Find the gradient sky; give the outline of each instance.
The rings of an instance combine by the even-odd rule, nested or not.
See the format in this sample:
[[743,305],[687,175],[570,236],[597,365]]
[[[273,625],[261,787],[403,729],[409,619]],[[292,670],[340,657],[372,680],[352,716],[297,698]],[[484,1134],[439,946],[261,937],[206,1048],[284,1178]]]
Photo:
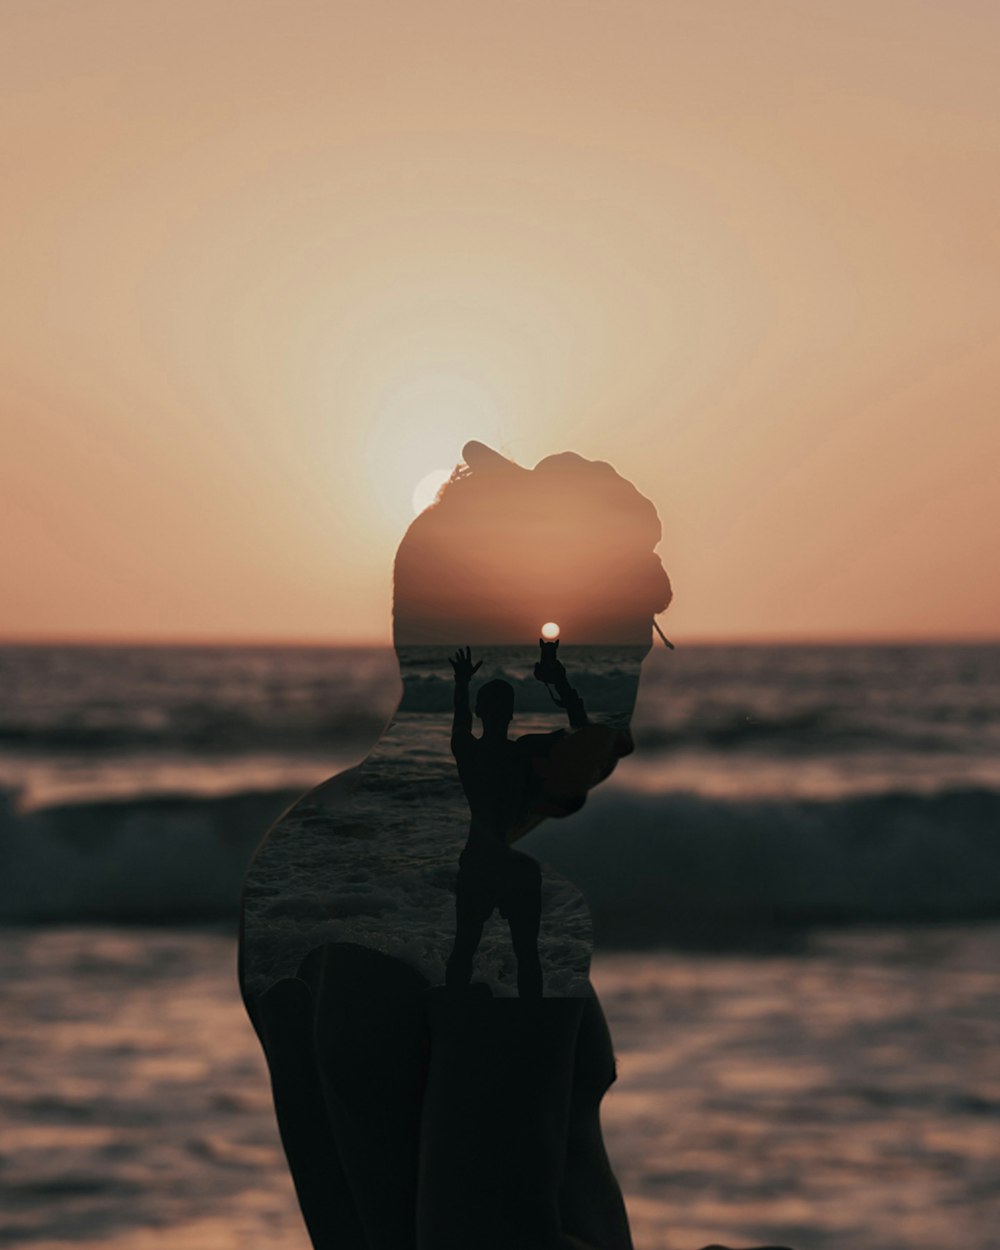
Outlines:
[[419,479],[456,461],[467,438],[483,439],[526,465],[566,448],[611,462],[659,506],[675,600],[663,623],[673,638],[995,637],[1000,621],[1000,282],[1000,6],[985,0],[695,1],[330,3],[182,0],[4,0],[0,44],[4,189],[0,201],[0,364],[4,409],[1,637],[11,638],[387,640],[391,565]]

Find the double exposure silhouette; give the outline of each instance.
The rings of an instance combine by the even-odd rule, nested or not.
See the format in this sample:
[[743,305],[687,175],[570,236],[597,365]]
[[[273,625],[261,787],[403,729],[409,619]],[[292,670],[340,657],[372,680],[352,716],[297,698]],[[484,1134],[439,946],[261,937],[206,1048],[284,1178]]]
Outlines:
[[476,713],[483,722],[482,738],[473,737],[467,688],[477,668],[468,649],[451,660],[455,675],[455,707],[451,746],[470,811],[470,825],[456,880],[456,935],[446,972],[446,984],[452,991],[467,986],[472,978],[473,959],[485,922],[496,908],[508,922],[517,965],[517,984],[520,997],[541,997],[543,977],[537,942],[541,911],[541,873],[536,861],[510,847],[509,839],[526,805],[527,773],[520,744],[509,740],[507,731],[513,715],[514,691],[510,684],[497,679],[483,686],[476,699]]
[[[435,502],[413,521],[400,546],[394,569],[394,638],[404,685],[399,709],[366,760],[304,794],[268,832],[247,872],[241,925],[240,976],[244,1001],[267,1057],[282,1140],[313,1246],[341,1250],[628,1250],[632,1245],[623,1204],[601,1140],[598,1105],[615,1076],[608,1028],[589,980],[591,929],[587,907],[576,887],[530,855],[530,830],[552,818],[572,837],[573,815],[632,746],[628,728],[654,616],[670,603],[670,584],[654,549],[661,535],[655,508],[608,465],[563,452],[526,470],[476,442]],[[536,643],[542,622],[559,622],[562,641]],[[470,698],[483,727],[474,736]],[[519,737],[508,736],[516,707]]]
[[[471,647],[449,659],[455,675],[455,703],[451,746],[471,815],[468,838],[460,857],[456,886],[456,939],[447,965],[446,984],[455,991],[470,984],[472,961],[486,921],[495,908],[508,921],[517,967],[518,994],[523,998],[541,996],[543,978],[537,943],[541,911],[541,871],[532,858],[511,848],[510,843],[529,830],[532,816],[566,815],[582,806],[587,785],[611,773],[615,760],[632,748],[626,733],[600,735],[601,742],[587,741],[601,759],[600,777],[584,778],[573,787],[571,771],[558,769],[562,732],[524,735],[512,742],[507,735],[514,711],[514,690],[508,681],[494,679],[479,689],[475,710],[482,723],[482,737],[474,737],[468,699],[470,681],[482,664],[472,662]],[[568,683],[565,669],[555,654],[559,642],[540,639],[541,658],[535,666],[535,677],[554,688],[574,730],[590,726],[582,698]]]

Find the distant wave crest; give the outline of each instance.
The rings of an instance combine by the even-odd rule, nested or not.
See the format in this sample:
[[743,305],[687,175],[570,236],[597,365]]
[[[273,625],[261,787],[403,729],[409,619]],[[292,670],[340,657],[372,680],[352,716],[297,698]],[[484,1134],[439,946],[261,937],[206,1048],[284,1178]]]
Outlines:
[[645,795],[621,790],[596,794],[577,818],[571,841],[550,825],[535,832],[527,849],[572,876],[590,902],[598,934],[610,942],[640,943],[688,935],[710,936],[713,927],[739,930],[801,924],[959,919],[1000,915],[1000,792],[971,786],[927,794],[900,791],[827,800],[722,800],[687,794]]
[[[361,704],[303,708],[288,713],[254,706],[230,707],[193,703],[144,715],[141,709],[122,707],[99,716],[90,708],[44,722],[10,716],[0,723],[0,749],[42,752],[58,757],[63,752],[85,753],[97,757],[105,753],[156,750],[205,753],[278,751],[288,752],[372,742],[386,723],[384,708]],[[758,709],[731,705],[687,707],[683,719],[670,717],[641,727],[641,746],[646,753],[691,748],[716,751],[755,750],[786,755],[864,753],[873,749],[933,752],[995,753],[997,717],[968,709],[960,719],[853,716],[841,707],[814,705],[798,710],[767,714]],[[405,705],[410,713],[450,715],[453,704],[453,683],[435,675],[411,676]],[[576,680],[580,693],[602,707],[626,706],[631,696],[629,678],[614,670],[601,677]],[[500,670],[501,675],[515,687],[518,713],[553,713],[552,698],[536,680]]]
[[45,723],[0,723],[0,747],[55,753],[67,751],[94,753],[159,749],[175,751],[243,751],[311,749],[373,740],[384,726],[385,718],[365,707],[340,707],[327,711],[293,715],[267,714],[265,710],[221,707],[207,704],[193,704],[144,718],[132,708],[115,709],[114,714],[99,719],[86,710]]

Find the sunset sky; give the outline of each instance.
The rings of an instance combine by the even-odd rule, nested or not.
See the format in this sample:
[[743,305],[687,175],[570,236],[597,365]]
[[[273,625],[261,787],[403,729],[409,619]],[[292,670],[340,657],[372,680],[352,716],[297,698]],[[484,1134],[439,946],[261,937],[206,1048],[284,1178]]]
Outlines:
[[480,439],[527,466],[565,449],[610,462],[658,506],[675,599],[663,622],[673,639],[996,637],[1000,630],[1000,73],[1000,6],[987,0],[687,0],[546,0],[305,3],[300,0],[6,0],[1,19],[0,373],[3,395],[0,639],[387,641],[392,561],[421,478],[455,463],[467,439]]

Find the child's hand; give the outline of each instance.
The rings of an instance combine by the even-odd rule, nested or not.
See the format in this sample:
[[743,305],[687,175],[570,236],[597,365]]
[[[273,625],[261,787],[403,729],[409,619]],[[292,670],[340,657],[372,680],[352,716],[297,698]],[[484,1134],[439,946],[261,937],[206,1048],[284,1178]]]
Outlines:
[[456,682],[468,684],[475,673],[482,666],[482,661],[473,664],[471,658],[471,648],[466,646],[464,654],[461,649],[457,650],[454,657],[449,657],[449,661],[454,671]]

